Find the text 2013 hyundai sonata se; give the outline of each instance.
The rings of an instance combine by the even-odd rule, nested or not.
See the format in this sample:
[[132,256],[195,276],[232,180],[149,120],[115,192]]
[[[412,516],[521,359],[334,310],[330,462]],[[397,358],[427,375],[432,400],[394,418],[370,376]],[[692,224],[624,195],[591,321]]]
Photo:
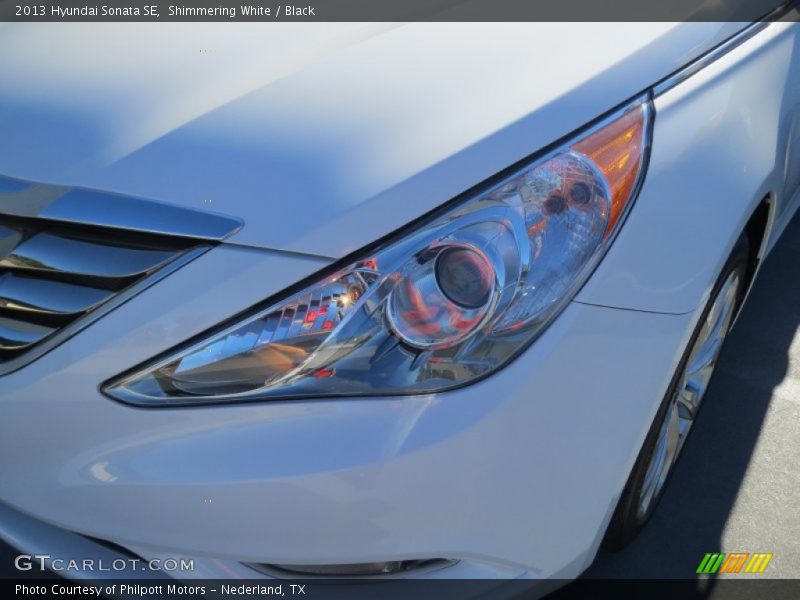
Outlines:
[[60,557],[192,557],[195,570],[180,577],[266,577],[287,574],[428,577],[572,578],[589,566],[602,542],[611,549],[626,544],[651,515],[697,414],[723,342],[761,262],[800,202],[800,27],[794,22],[609,24],[178,24],[17,24],[0,26],[0,194],[0,535],[24,551]]

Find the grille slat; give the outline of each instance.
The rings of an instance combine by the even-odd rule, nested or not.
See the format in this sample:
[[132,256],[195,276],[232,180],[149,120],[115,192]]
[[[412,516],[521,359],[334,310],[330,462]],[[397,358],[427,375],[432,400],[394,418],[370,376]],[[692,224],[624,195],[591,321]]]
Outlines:
[[0,225],[0,257],[5,257],[13,251],[19,244],[22,241],[24,233],[22,229],[9,227]]
[[64,317],[78,315],[92,309],[112,296],[113,291],[57,281],[20,276],[11,272],[0,277],[0,308],[13,313],[23,313],[22,318],[27,314],[34,316]]
[[34,344],[41,341],[53,333],[55,329],[41,325],[4,317],[0,317],[0,350],[7,352],[17,352],[25,350]]
[[47,274],[53,272],[75,277],[91,277],[100,279],[123,280],[138,276],[153,270],[174,258],[175,251],[121,247],[105,243],[89,242],[46,233],[38,233],[22,242],[0,261],[0,269]]
[[179,257],[195,254],[207,246],[196,240],[185,238],[177,239],[159,234],[133,232],[80,224],[55,222],[51,220],[25,218],[0,214],[0,371],[12,369],[67,338],[120,301],[142,287],[138,284],[160,271],[170,263],[180,264]]

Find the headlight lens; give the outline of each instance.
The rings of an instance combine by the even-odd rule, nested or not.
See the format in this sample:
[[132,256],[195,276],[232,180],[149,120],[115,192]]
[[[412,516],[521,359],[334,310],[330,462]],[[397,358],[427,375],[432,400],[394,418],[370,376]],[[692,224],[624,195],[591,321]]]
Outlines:
[[643,97],[575,139],[525,165],[496,184],[302,290],[247,315],[227,327],[109,383],[103,391],[116,398],[137,404],[166,405],[285,398],[423,393],[444,390],[472,382],[500,368],[528,345],[575,295],[604,254],[629,207],[644,173],[651,106]]

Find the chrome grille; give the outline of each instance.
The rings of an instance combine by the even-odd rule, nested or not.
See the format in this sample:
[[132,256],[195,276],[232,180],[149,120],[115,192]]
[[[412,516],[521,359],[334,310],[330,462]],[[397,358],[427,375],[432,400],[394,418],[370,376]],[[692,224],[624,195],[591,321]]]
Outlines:
[[106,228],[0,215],[0,371],[5,372],[58,343],[100,314],[115,306],[153,279],[153,275],[176,267],[208,247],[195,240]]

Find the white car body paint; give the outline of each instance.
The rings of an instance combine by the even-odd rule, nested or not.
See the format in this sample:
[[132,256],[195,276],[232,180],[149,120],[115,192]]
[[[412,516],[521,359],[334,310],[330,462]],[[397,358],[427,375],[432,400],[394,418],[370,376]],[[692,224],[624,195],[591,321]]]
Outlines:
[[800,203],[800,49],[796,25],[773,23],[758,35],[740,45],[690,79],[656,99],[656,123],[649,171],[634,210],[602,264],[577,298],[585,302],[641,310],[682,313],[695,310],[706,297],[735,242],[757,205],[769,194],[773,196],[774,225],[768,243],[770,248]]
[[232,242],[338,258],[376,240],[562,137],[637,94],[744,26],[736,23],[504,24],[225,24],[52,24],[14,24],[0,29],[0,54],[16,57],[0,64],[0,114],[4,143],[0,149],[0,174],[36,181],[96,188],[231,214],[246,222]]
[[[56,547],[77,556],[92,549],[76,532],[115,542],[145,556],[195,556],[198,576],[258,576],[242,563],[321,564],[439,558],[459,560],[455,566],[425,576],[573,578],[590,565],[646,434],[698,318],[698,310],[755,205],[769,192],[776,198],[769,245],[797,207],[800,26],[777,22],[657,98],[652,158],[642,192],[608,255],[580,294],[532,346],[503,370],[476,384],[439,395],[284,402],[147,411],[113,402],[98,391],[100,383],[244,310],[576,129],[667,76],[743,25],[491,25],[319,26],[271,37],[237,25],[235,35],[223,27],[175,26],[142,37],[143,27],[0,26],[0,52],[15,59],[0,64],[0,173],[38,181],[95,187],[191,206],[210,198],[213,208],[247,222],[238,235],[162,280],[23,369],[0,378],[0,536],[25,548]],[[231,57],[262,44],[266,56],[283,56],[253,80],[259,62],[226,72]],[[202,34],[210,37],[211,63],[171,83]],[[593,51],[566,43],[553,61],[553,42],[578,32]],[[65,51],[45,62],[37,37],[54,39]],[[175,54],[164,57],[153,49],[169,30],[176,36]],[[116,41],[103,56],[93,50],[93,41],[112,30]],[[273,249],[320,255],[300,257]]]

